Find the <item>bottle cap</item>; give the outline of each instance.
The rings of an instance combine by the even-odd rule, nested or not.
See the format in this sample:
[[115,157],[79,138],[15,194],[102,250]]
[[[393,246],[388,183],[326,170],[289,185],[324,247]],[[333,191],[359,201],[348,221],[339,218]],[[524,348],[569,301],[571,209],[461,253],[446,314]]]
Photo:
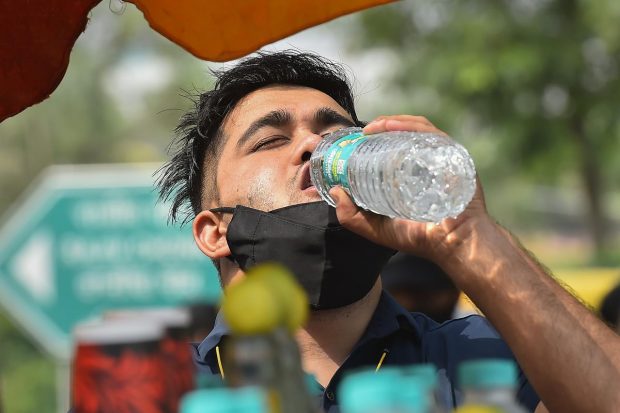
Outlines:
[[339,387],[339,401],[343,411],[351,413],[359,413],[379,411],[389,411],[398,405],[397,392],[400,391],[398,383],[399,375],[395,374],[393,370],[376,373],[373,371],[368,370],[348,375]]
[[473,360],[462,363],[459,367],[459,380],[461,387],[465,388],[482,389],[509,387],[515,387],[517,380],[517,372],[515,364],[512,361],[503,359],[485,359],[483,360]]
[[437,372],[435,366],[429,363],[427,364],[416,364],[408,366],[402,368],[403,374],[408,377],[414,377],[419,378],[420,384],[426,387],[427,390],[433,390],[437,387],[438,381]]
[[411,376],[403,376],[399,379],[398,394],[398,403],[403,411],[420,413],[428,410],[430,401],[428,395],[427,396],[428,390],[427,384],[423,383],[421,377]]
[[224,388],[212,389],[206,389],[193,391],[187,394],[182,398],[180,408],[180,413],[268,413],[267,406],[267,400],[265,394],[260,388],[250,387],[235,389]]
[[267,406],[268,405],[266,396],[263,390],[256,387],[244,387],[234,391],[235,395],[235,400],[233,404],[234,413],[268,413]]
[[196,390],[186,394],[181,400],[179,413],[233,413],[232,406],[231,405],[235,398],[232,390],[224,388],[219,389]]

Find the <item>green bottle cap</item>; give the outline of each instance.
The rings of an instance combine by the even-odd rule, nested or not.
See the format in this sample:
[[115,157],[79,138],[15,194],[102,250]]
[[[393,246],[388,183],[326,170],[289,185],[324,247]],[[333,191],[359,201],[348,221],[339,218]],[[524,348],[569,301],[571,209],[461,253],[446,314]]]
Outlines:
[[461,387],[473,389],[485,389],[498,388],[515,387],[517,380],[517,372],[516,365],[512,361],[504,359],[485,359],[483,360],[475,360],[464,362],[459,366],[459,380]]
[[428,363],[426,364],[416,364],[403,367],[403,374],[406,376],[415,377],[419,378],[421,385],[426,386],[427,391],[436,389],[438,382],[437,370],[433,364]]
[[399,376],[390,371],[376,373],[368,370],[346,376],[339,388],[339,401],[343,411],[350,413],[358,413],[382,411],[382,410],[389,411],[393,409],[398,405],[398,401],[397,397]]
[[180,408],[180,413],[268,413],[266,396],[261,389],[252,387],[246,387],[238,389],[231,389],[225,388],[197,390],[187,394],[182,398]]
[[181,400],[180,409],[180,413],[233,413],[231,404],[234,400],[234,396],[230,389],[223,388],[219,389],[210,389],[196,390],[186,394]]
[[268,413],[267,404],[267,399],[264,391],[256,387],[244,387],[234,391],[234,401],[232,404],[233,408],[232,413]]
[[421,378],[413,376],[403,376],[399,379],[398,392],[398,404],[402,411],[418,413],[426,413],[428,410],[430,401],[427,395],[428,391],[428,385],[422,382]]

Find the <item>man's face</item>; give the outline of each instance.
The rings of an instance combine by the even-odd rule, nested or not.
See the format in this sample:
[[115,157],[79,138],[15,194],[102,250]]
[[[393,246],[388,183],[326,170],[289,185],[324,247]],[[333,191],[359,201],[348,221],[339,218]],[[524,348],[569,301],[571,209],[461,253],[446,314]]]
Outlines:
[[218,166],[217,181],[220,197],[220,205],[212,205],[208,207],[244,205],[267,211],[294,204],[317,201],[320,197],[310,181],[309,158],[324,134],[343,127],[354,126],[351,116],[328,95],[312,88],[282,85],[263,88],[249,94],[240,101],[224,120],[222,130],[225,140]]

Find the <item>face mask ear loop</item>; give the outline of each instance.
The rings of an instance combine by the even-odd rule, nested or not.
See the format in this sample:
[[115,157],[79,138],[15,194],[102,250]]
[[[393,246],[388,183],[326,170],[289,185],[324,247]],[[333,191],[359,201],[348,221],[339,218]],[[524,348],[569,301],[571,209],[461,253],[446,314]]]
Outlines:
[[231,214],[235,212],[235,208],[231,207],[219,207],[217,208],[209,209],[210,212],[219,213],[231,213]]
[[[235,212],[235,208],[231,207],[219,207],[217,208],[209,209],[210,212],[217,213],[229,213],[233,214]],[[225,257],[226,258],[232,262],[235,262],[234,258],[230,255]],[[223,371],[222,372],[222,378],[224,378]]]

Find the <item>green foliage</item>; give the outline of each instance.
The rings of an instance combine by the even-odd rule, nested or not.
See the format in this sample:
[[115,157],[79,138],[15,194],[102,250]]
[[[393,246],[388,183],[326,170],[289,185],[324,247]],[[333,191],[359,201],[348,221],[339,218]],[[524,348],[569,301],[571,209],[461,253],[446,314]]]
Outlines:
[[0,400],[5,413],[55,412],[56,408],[54,379],[54,364],[37,349],[0,313],[0,340],[1,344],[0,361]]
[[[567,185],[580,190],[584,195],[586,210],[582,220],[587,223],[599,252],[606,248],[608,221],[605,196],[620,187],[618,178],[620,159],[619,143],[620,61],[620,4],[612,0],[466,0],[415,0],[378,8],[357,15],[356,33],[350,46],[358,54],[374,49],[387,50],[397,57],[398,64],[392,69],[391,84],[405,112],[424,115],[465,143],[477,162],[480,174],[487,187],[518,202],[509,183],[517,180],[537,185]],[[531,213],[526,220],[511,223],[535,229],[540,223]],[[508,218],[511,212],[503,209],[498,214]]]

